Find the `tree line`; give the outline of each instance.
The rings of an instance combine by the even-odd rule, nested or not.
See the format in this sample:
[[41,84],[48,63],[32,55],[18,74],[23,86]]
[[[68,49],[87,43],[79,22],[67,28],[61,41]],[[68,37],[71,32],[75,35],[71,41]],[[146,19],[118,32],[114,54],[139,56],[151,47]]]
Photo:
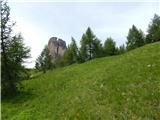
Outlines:
[[58,60],[53,60],[49,52],[47,45],[46,45],[41,54],[36,60],[35,68],[40,71],[46,72],[46,70],[52,69],[54,68],[61,67],[69,65],[76,63],[82,63],[90,60],[95,58],[109,56],[118,55],[134,49],[142,46],[146,44],[151,43],[158,41],[160,41],[160,15],[159,17],[156,13],[148,26],[147,32],[146,36],[144,33],[141,29],[139,29],[134,25],[129,29],[127,37],[127,41],[126,44],[124,44],[118,47],[116,47],[116,42],[110,37],[105,40],[104,44],[101,43],[101,39],[100,41],[93,32],[89,26],[86,31],[82,36],[81,40],[80,41],[80,48],[77,47],[76,41],[72,36],[71,41],[71,42],[68,46],[63,56],[57,59]]

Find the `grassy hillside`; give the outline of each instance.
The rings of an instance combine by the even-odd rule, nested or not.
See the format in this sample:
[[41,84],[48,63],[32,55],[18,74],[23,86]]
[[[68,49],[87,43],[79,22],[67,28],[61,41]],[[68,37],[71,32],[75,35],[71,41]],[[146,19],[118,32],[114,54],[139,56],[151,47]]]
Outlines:
[[160,42],[156,42],[134,50],[122,55],[95,59],[91,61],[87,62],[83,64],[77,64],[51,71],[49,71],[45,74],[43,74],[31,80],[27,80],[22,82],[24,86],[24,91],[19,95],[11,99],[2,100],[2,119],[5,120],[160,120]]

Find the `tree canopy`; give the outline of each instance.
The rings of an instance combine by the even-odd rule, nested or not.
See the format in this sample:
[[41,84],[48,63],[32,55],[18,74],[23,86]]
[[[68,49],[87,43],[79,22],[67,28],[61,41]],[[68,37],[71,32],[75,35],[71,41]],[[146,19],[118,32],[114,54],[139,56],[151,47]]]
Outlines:
[[116,44],[112,38],[110,37],[109,39],[108,37],[104,44],[104,52],[105,56],[108,56],[116,54]]
[[160,15],[159,17],[156,13],[154,16],[154,17],[148,26],[148,30],[147,31],[148,33],[146,37],[146,43],[157,42],[155,41],[160,41]]
[[101,44],[99,39],[97,38],[96,37],[92,31],[90,27],[88,27],[86,31],[83,35],[81,39],[81,44],[80,53],[83,60],[84,61],[90,60],[98,56],[101,49]]
[[130,27],[128,34],[127,39],[126,45],[127,43],[127,50],[135,49],[136,48],[144,45],[145,41],[144,34],[142,31],[143,30],[138,30],[136,26],[134,25],[133,24],[131,29]]

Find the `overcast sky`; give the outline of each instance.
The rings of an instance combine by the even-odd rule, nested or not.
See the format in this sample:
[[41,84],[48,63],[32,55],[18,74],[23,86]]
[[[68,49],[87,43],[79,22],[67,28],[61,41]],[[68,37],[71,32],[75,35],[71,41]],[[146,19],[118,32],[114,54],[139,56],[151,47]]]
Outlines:
[[160,0],[148,0],[120,0],[118,3],[117,0],[79,0],[77,1],[65,0],[8,0],[11,11],[11,20],[16,21],[16,25],[14,28],[15,33],[21,32],[24,39],[25,44],[31,48],[31,58],[29,59],[30,63],[26,63],[27,67],[34,67],[35,61],[37,57],[41,52],[43,48],[48,42],[49,38],[53,37],[57,37],[65,40],[68,45],[71,40],[71,35],[75,38],[78,46],[82,35],[86,30],[88,26],[90,26],[95,35],[103,42],[105,41],[107,37],[112,37],[116,42],[118,46],[125,43],[127,34],[129,29],[133,24],[144,31],[146,33],[147,28],[149,23],[153,17],[156,12],[160,16]]

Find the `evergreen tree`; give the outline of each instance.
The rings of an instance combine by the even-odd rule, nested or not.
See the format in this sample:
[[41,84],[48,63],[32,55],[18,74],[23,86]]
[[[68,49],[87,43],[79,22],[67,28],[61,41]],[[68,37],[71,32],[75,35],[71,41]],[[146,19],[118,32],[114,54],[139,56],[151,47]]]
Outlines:
[[[2,71],[2,75],[1,73],[2,78],[2,90],[5,89],[5,86],[3,84],[5,84],[5,82],[9,82],[8,78],[9,79],[11,79],[10,74],[9,76],[7,75],[8,71],[7,67],[10,65],[8,65],[7,54],[6,49],[7,49],[10,38],[10,35],[12,30],[12,26],[14,25],[10,20],[10,9],[6,2],[1,1],[1,62],[2,68],[1,66]],[[6,86],[7,88],[7,85]],[[4,86],[4,88],[3,87]]]
[[160,41],[160,15],[159,17],[156,13],[154,16],[154,17],[150,23],[148,27],[148,33],[146,37],[146,43],[157,42],[155,41]]
[[20,34],[13,37],[11,37],[12,27],[14,24],[14,23],[10,21],[10,9],[8,5],[4,2],[2,0],[1,5],[1,72],[1,85],[2,97],[5,96],[10,96],[15,94],[18,89],[19,84],[19,80],[23,79],[25,77],[27,73],[25,68],[22,64],[26,61],[23,60],[26,59],[30,56],[29,51],[30,53],[30,49],[24,45],[22,36]]
[[78,62],[78,58],[79,56],[78,55],[79,53],[77,45],[75,40],[72,36],[72,39],[71,37],[72,41],[70,45],[70,49],[71,49],[73,55],[73,59],[71,60],[75,63]]
[[49,50],[47,45],[46,45],[38,58],[36,59],[35,68],[41,71],[43,71],[44,74],[47,70],[48,70],[53,68],[53,64],[51,55],[49,54]]
[[93,47],[94,45],[93,50],[93,58],[102,57],[103,55],[103,47],[100,40],[97,38],[93,41]]
[[104,44],[104,52],[105,56],[115,55],[116,53],[116,44],[112,38],[110,37],[109,39],[108,37]]
[[63,67],[67,65],[66,60],[65,62],[64,56],[61,56],[57,58],[58,59],[53,60],[53,67],[56,68]]
[[130,28],[128,33],[127,40],[127,44],[126,42],[127,46],[127,50],[135,49],[136,48],[144,45],[145,41],[145,39],[144,35],[142,31],[137,29],[135,25],[133,25],[131,29]]
[[88,58],[89,60],[93,58],[94,46],[94,44],[95,36],[90,28],[89,26],[86,32],[86,36],[87,40],[86,38],[87,42],[86,46],[87,45],[88,54]]
[[89,26],[85,34],[83,34],[81,41],[80,56],[81,56],[83,61],[86,61],[94,58],[97,57],[100,50],[101,45],[100,42],[96,37],[90,28]]
[[61,58],[64,59],[66,65],[68,65],[78,62],[78,56],[79,58],[78,54],[79,52],[78,51],[78,47],[77,47],[75,39],[73,37],[71,38],[72,40],[71,44],[70,44],[65,52],[63,57]]
[[86,46],[87,42],[87,38],[85,34],[83,34],[83,35],[80,42],[81,42],[80,54],[81,58],[81,62],[84,62],[88,60],[88,55],[87,44]]
[[120,46],[119,46],[118,50],[118,54],[122,54],[126,52],[126,49],[124,44]]

